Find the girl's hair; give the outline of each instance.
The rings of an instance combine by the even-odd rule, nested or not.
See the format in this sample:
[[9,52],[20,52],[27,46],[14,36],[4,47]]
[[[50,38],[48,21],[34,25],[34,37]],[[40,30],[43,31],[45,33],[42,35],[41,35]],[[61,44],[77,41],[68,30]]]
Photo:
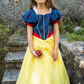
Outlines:
[[[47,8],[57,9],[57,8],[52,0],[46,0],[46,3],[45,4]],[[37,4],[35,0],[30,0],[30,8],[28,9],[32,10],[34,5],[35,6],[37,7]],[[62,17],[61,20],[61,31],[63,27]]]
[[[57,9],[57,8],[53,2],[52,0],[46,0],[46,4],[45,2],[47,8],[51,8],[50,7],[53,9]],[[37,8],[37,4],[35,0],[30,0],[30,9],[33,9],[34,4]]]

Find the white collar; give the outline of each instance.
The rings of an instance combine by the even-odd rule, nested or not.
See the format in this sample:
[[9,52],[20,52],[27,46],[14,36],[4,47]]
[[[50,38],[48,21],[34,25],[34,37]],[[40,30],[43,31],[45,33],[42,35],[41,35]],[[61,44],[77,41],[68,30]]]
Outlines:
[[[36,7],[35,5],[33,8],[33,9],[36,13],[37,15],[38,11]],[[53,8],[49,8],[50,13],[52,9]]]

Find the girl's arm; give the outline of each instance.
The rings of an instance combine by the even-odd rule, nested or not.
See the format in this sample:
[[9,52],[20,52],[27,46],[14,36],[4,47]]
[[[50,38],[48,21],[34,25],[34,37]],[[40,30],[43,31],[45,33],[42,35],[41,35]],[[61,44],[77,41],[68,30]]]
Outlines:
[[53,58],[54,56],[54,60],[55,62],[58,57],[58,53],[59,43],[59,34],[58,23],[54,23],[56,24],[53,24],[53,28],[54,38],[54,45],[55,43],[54,49],[52,55]]
[[32,39],[33,27],[28,25],[27,26],[27,30],[28,40],[28,44],[31,52],[32,50],[33,52],[33,39]]
[[58,23],[54,24],[53,25],[54,37],[55,46],[54,49],[58,50],[59,46],[59,34]]
[[41,57],[38,57],[38,56],[35,52],[33,48],[33,40],[32,36],[33,32],[33,27],[28,25],[27,26],[27,31],[28,39],[28,43],[31,53],[35,56],[33,57],[39,58]]

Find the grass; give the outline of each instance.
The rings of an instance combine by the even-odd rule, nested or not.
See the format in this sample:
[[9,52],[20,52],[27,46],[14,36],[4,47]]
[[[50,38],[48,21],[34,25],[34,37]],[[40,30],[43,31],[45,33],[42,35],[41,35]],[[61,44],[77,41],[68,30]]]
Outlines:
[[80,35],[75,35],[71,34],[73,35],[69,35],[67,39],[67,41],[71,42],[76,41],[84,41],[84,36]]
[[63,38],[67,38],[67,41],[71,42],[76,41],[84,41],[84,28],[82,28],[78,30],[73,32],[73,33],[70,34],[66,32],[65,34],[61,34],[60,37]]

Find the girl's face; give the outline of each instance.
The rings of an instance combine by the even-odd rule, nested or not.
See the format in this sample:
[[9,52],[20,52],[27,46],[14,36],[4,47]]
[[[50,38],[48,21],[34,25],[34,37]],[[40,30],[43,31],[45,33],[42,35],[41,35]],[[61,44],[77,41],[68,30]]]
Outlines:
[[45,0],[35,0],[37,4],[40,3],[45,3],[47,1]]

